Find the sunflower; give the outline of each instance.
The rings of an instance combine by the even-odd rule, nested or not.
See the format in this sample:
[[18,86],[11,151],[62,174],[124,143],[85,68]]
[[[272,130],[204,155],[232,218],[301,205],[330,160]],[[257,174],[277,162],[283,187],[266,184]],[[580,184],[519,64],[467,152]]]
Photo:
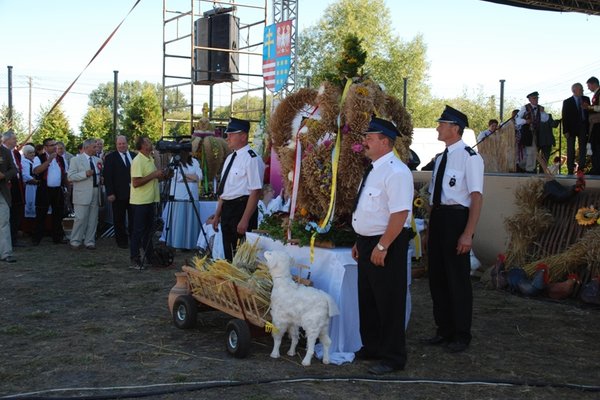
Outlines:
[[600,211],[596,209],[592,206],[589,207],[583,207],[578,210],[576,215],[576,219],[579,225],[585,226],[594,224],[599,222],[597,221],[600,220]]
[[424,203],[424,200],[420,197],[416,197],[414,200],[413,205],[418,208],[419,208],[423,207]]

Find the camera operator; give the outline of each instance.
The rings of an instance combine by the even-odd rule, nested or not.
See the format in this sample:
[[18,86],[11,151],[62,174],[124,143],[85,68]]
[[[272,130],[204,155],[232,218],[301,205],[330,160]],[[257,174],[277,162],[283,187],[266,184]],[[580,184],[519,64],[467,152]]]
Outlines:
[[195,215],[193,202],[197,202],[199,199],[198,185],[203,176],[198,160],[192,157],[190,152],[186,149],[181,151],[180,154],[175,154],[171,160],[170,165],[174,168],[173,175],[170,182],[169,197],[169,201],[163,211],[162,218],[164,222],[164,226],[160,241],[164,241],[170,247],[178,249],[194,249],[201,229],[200,223],[199,219]]
[[257,206],[263,183],[264,165],[262,159],[248,146],[248,135],[250,127],[250,122],[232,117],[225,132],[228,145],[233,152],[226,158],[217,193],[219,197],[217,207],[213,221],[213,228],[218,232],[219,221],[221,225],[225,258],[231,261],[239,239],[243,238],[246,232],[257,227],[258,211]]
[[153,254],[153,249],[152,236],[155,218],[155,203],[159,203],[160,199],[158,180],[163,179],[165,175],[162,170],[157,170],[152,156],[153,144],[147,136],[141,136],[136,140],[135,147],[139,154],[133,160],[131,166],[131,183],[130,202],[133,212],[133,219],[132,236],[130,242],[130,250],[131,268],[138,269],[145,269],[140,254],[140,249],[144,249],[144,260]]

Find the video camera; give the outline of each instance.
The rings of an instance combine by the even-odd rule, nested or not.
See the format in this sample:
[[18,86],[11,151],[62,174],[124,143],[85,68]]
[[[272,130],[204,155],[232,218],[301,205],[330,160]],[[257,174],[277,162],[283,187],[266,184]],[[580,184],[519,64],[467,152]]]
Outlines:
[[[155,148],[160,154],[169,153],[177,154],[183,151],[192,152],[192,145],[190,141],[182,142],[183,139],[190,139],[192,136],[165,136],[156,142]],[[164,140],[166,139],[175,139],[173,140]]]

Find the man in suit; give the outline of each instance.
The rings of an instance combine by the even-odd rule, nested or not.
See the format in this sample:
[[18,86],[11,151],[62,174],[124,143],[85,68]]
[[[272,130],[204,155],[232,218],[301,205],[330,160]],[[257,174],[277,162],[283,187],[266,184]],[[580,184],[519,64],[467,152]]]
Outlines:
[[589,113],[588,117],[589,123],[589,133],[588,140],[590,143],[592,151],[592,155],[591,159],[592,163],[592,169],[589,174],[596,175],[600,175],[600,84],[598,78],[593,76],[587,80],[587,87],[593,94],[591,103],[584,103],[584,107]]
[[0,146],[0,261],[10,263],[16,262],[12,255],[12,244],[10,230],[10,213],[11,195],[9,187],[9,181],[17,175],[17,171],[12,158],[11,152],[5,146]]
[[72,159],[68,171],[68,179],[73,185],[73,200],[75,215],[73,227],[70,240],[70,244],[73,249],[79,249],[83,243],[88,250],[95,250],[95,238],[98,221],[100,171],[102,168],[102,163],[100,159],[94,155],[96,148],[96,143],[95,139],[86,139],[83,144],[83,153]]
[[[116,240],[118,247],[123,248],[128,248],[128,235],[130,235],[133,224],[132,210],[129,202],[130,196],[131,172],[131,163],[136,154],[128,150],[128,145],[126,137],[121,135],[116,138],[116,151],[110,153],[105,157],[105,161],[103,173],[105,189],[106,189],[107,199],[112,205],[114,227]],[[125,223],[127,217],[127,230]]]
[[18,232],[21,226],[24,214],[24,187],[22,179],[22,173],[21,154],[16,150],[17,138],[15,134],[11,129],[2,135],[2,145],[10,151],[13,162],[16,168],[17,174],[10,181],[11,200],[10,209],[10,223],[12,246],[15,247],[23,247],[22,243],[18,242]]
[[590,100],[587,96],[583,96],[583,87],[581,83],[574,83],[571,88],[573,95],[563,101],[562,112],[563,133],[567,140],[567,164],[568,174],[571,175],[575,172],[575,141],[577,140],[578,146],[577,159],[578,169],[584,169],[586,160],[586,140],[588,129],[588,113],[584,108],[585,103],[589,104]]

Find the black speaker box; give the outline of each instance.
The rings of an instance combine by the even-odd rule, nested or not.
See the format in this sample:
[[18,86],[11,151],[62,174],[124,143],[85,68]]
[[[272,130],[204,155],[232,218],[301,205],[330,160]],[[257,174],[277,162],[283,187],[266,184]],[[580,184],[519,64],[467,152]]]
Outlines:
[[[234,52],[196,49],[195,52],[194,79],[194,83],[202,85],[224,82],[229,82],[238,81],[239,65],[239,54]],[[224,13],[201,18],[195,21],[195,34],[196,46],[222,48],[233,50],[237,50],[239,38],[239,19],[230,14]]]

